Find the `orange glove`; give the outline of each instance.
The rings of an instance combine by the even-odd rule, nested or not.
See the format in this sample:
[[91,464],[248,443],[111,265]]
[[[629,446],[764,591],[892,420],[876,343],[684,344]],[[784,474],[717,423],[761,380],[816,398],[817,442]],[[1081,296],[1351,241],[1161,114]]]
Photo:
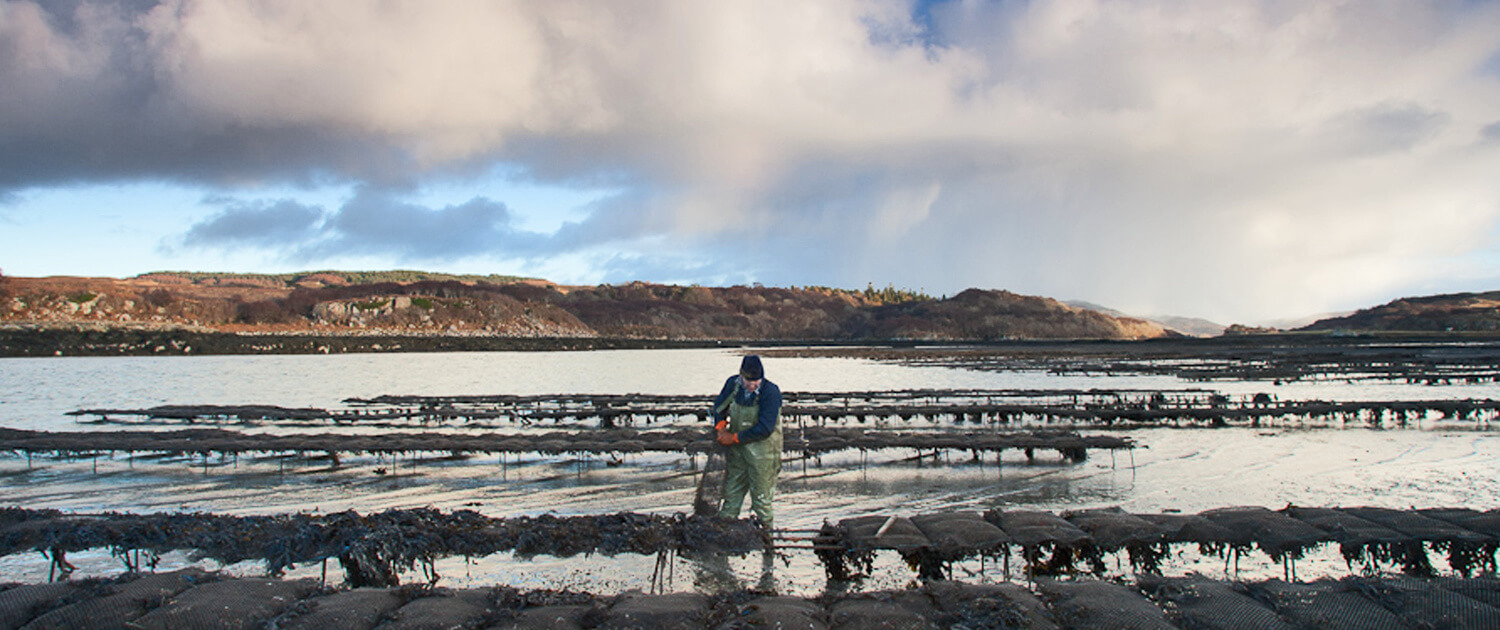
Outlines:
[[739,444],[739,439],[737,433],[730,432],[722,430],[718,432],[717,439],[718,443],[724,446],[730,446]]
[[715,426],[716,431],[721,432],[726,431],[728,424],[728,420],[720,420]]

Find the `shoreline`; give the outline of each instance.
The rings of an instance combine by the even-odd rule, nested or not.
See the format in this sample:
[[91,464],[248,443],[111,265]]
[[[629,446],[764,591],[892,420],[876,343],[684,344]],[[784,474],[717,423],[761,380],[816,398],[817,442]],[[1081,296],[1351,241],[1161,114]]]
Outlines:
[[518,336],[458,332],[442,333],[371,330],[340,332],[309,330],[226,331],[209,328],[153,325],[123,326],[86,322],[0,323],[0,357],[331,354],[401,352],[540,351],[727,348],[744,347],[782,348],[795,347],[830,348],[882,347],[887,348],[965,348],[1039,350],[1056,349],[1195,353],[1207,350],[1287,345],[1298,346],[1351,346],[1375,341],[1386,343],[1500,342],[1500,333],[1449,332],[1265,333],[1200,338],[1184,337],[1131,340],[1082,338],[982,340],[974,339],[839,339],[572,337]]
[[298,332],[227,332],[208,329],[65,326],[0,326],[0,357],[248,355],[330,354],[402,352],[533,351],[557,351],[734,347],[748,343],[734,341],[567,337],[517,337],[473,334],[402,334],[382,332],[335,334],[316,331]]

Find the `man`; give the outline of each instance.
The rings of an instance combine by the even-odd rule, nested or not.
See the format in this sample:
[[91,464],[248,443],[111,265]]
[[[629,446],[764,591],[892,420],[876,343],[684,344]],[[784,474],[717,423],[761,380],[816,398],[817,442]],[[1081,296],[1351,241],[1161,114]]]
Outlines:
[[752,509],[763,527],[769,530],[773,527],[772,501],[781,464],[782,433],[779,420],[782,397],[778,386],[765,379],[761,359],[756,355],[747,355],[742,361],[739,374],[729,377],[714,402],[712,414],[717,432],[717,441],[726,447],[724,496],[719,516],[737,519],[746,493],[750,494]]

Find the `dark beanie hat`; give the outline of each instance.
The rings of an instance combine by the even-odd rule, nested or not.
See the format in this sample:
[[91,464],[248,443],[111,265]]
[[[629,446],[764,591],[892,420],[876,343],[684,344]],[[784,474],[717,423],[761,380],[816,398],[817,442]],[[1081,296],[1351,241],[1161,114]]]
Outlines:
[[764,372],[761,360],[758,355],[748,355],[743,358],[740,368],[740,373],[749,379],[753,380],[763,378]]

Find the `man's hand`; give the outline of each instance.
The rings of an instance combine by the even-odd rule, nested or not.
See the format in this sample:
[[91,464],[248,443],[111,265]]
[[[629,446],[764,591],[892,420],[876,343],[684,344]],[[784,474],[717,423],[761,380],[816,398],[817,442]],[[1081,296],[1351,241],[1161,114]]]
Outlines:
[[720,432],[724,432],[727,428],[728,424],[728,420],[721,420],[716,423],[715,427],[716,431]]
[[720,429],[717,434],[717,442],[724,446],[731,446],[739,443],[738,434]]

